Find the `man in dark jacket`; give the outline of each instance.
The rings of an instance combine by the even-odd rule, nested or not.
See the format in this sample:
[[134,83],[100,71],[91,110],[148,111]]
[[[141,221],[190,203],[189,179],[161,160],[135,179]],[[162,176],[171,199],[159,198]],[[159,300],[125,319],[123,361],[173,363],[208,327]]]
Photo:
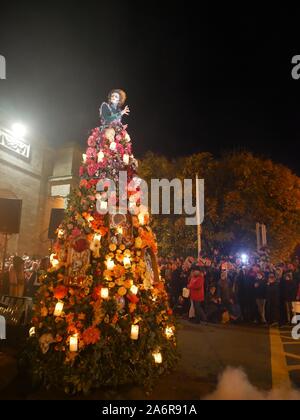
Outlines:
[[279,285],[277,281],[276,283],[276,279],[274,273],[270,273],[268,278],[267,289],[266,287],[267,309],[267,318],[269,324],[272,325],[278,324],[279,320],[279,298],[280,300],[279,291]]

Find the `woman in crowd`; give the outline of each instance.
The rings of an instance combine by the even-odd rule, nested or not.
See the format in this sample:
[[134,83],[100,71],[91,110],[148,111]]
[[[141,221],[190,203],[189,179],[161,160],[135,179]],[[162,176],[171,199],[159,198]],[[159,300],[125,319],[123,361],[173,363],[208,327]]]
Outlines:
[[10,296],[19,297],[23,297],[24,293],[25,284],[24,263],[23,259],[19,256],[15,256],[11,265],[9,269],[9,286]]

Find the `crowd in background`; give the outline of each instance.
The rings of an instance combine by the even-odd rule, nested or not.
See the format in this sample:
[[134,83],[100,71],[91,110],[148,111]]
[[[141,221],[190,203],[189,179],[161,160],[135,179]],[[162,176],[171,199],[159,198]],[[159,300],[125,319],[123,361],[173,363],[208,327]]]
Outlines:
[[26,253],[22,257],[18,256],[12,256],[6,259],[4,270],[1,274],[0,279],[0,295],[7,295],[15,297],[33,297],[40,286],[40,283],[39,279],[41,272],[47,271],[50,266],[50,259],[47,257],[40,259],[33,257],[29,257]]
[[[160,258],[159,263],[162,276],[165,280],[171,306],[175,313],[194,322],[201,323],[242,322],[275,325],[284,325],[291,322],[297,300],[300,308],[300,264],[297,256],[290,262],[271,263],[268,250],[264,248],[261,252],[249,255],[222,256],[218,250],[214,250],[211,256],[203,256],[197,259],[190,257],[184,258],[180,257]],[[6,260],[5,269],[0,278],[0,295],[6,295],[20,297],[33,297],[40,285],[39,279],[41,272],[47,271],[50,266],[49,257],[39,259],[30,257],[25,253],[23,256],[12,256]]]
[[272,325],[281,325],[290,324],[298,301],[300,301],[300,266],[298,256],[291,261],[274,264],[270,262],[268,249],[264,249],[260,252],[250,255],[223,256],[215,249],[210,257],[201,257],[197,259],[191,257],[185,258],[160,258],[159,263],[162,275],[165,278],[172,308],[174,312],[197,323],[204,322],[220,323],[231,322],[235,323],[239,322],[256,323]]

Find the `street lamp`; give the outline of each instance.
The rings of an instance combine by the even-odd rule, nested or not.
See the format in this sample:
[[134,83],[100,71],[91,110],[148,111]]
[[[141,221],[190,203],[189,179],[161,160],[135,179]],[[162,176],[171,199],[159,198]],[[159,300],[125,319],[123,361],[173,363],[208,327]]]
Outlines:
[[21,138],[21,139],[25,136],[26,132],[27,131],[25,126],[22,124],[18,123],[14,123],[12,126],[12,130],[13,134],[16,138]]

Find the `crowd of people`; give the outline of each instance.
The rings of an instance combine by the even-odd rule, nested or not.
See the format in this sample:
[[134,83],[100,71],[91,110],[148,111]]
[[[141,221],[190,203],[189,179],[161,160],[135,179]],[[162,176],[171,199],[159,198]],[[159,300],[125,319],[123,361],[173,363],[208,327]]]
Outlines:
[[300,301],[300,266],[298,256],[291,261],[274,264],[270,262],[269,253],[266,248],[251,256],[245,255],[223,256],[215,249],[210,257],[201,257],[197,259],[191,257],[185,258],[160,258],[159,263],[162,275],[165,278],[172,308],[174,312],[197,323],[206,322],[217,323],[236,322],[256,323],[268,325],[283,325],[291,323],[293,315],[298,306],[296,301]]
[[18,256],[11,256],[6,260],[4,270],[1,275],[0,280],[0,295],[7,295],[15,297],[33,297],[40,286],[40,282],[39,280],[41,272],[47,271],[50,266],[50,259],[47,257],[41,259],[33,257],[29,257],[26,253],[22,257]]
[[[249,255],[222,256],[218,250],[214,250],[211,256],[202,256],[197,259],[192,257],[183,258],[181,257],[159,258],[159,264],[162,276],[165,280],[171,306],[175,313],[196,323],[207,322],[215,323],[236,322],[256,323],[270,325],[281,325],[290,324],[298,301],[300,310],[300,263],[297,256],[290,262],[271,263],[268,250],[264,249],[259,253]],[[39,259],[30,257],[25,253],[23,256],[12,256],[7,259],[4,272],[0,279],[0,295],[6,295],[18,297],[33,297],[40,285],[40,274],[50,267],[50,257]]]

